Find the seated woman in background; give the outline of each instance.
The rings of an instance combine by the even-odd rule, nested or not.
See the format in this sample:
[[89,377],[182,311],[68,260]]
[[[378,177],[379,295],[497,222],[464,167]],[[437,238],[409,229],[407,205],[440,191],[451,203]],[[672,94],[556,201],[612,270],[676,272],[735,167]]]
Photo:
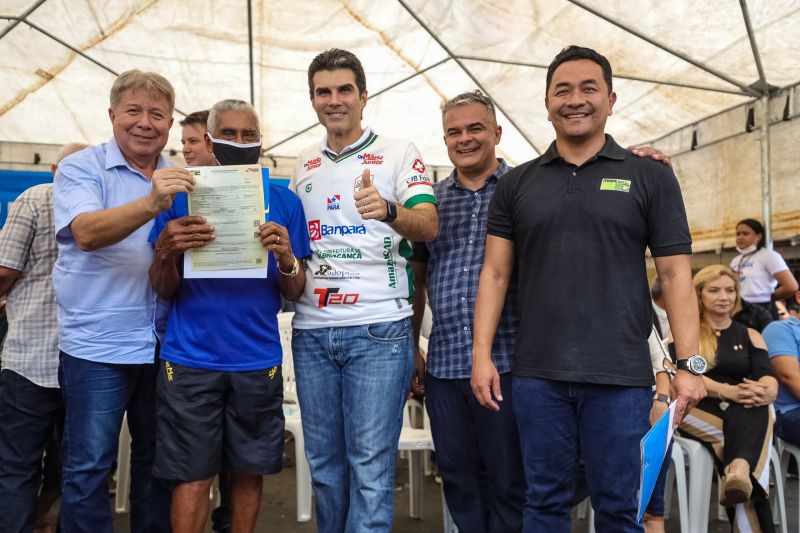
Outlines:
[[736,247],[740,253],[730,262],[730,268],[737,273],[741,287],[741,298],[748,303],[757,305],[769,311],[773,319],[778,319],[777,311],[771,303],[774,300],[782,300],[792,295],[798,288],[798,284],[781,255],[776,252],[765,247],[764,232],[764,227],[759,221],[752,219],[744,219],[736,225]]
[[699,441],[712,451],[720,478],[720,503],[726,507],[735,531],[774,531],[767,493],[769,485],[769,452],[772,438],[773,412],[770,404],[776,399],[778,385],[769,362],[765,344],[759,333],[730,319],[740,306],[740,289],[737,275],[725,265],[711,265],[700,270],[693,279],[700,311],[700,351],[710,364],[704,379],[708,394],[685,418],[679,428],[682,435]]

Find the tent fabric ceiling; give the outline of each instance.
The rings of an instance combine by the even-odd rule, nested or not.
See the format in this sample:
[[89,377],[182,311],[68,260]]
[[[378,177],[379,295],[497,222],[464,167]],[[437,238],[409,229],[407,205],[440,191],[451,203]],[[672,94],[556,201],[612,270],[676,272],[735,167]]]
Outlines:
[[[754,98],[763,87],[741,6],[746,6],[766,82],[781,88],[800,82],[800,0],[713,0],[706,2],[683,0],[458,0],[316,0],[306,3],[252,0],[255,103],[261,115],[265,146],[274,154],[291,156],[323,135],[309,102],[305,68],[318,52],[334,46],[353,50],[365,65],[370,96],[363,119],[381,134],[415,140],[429,164],[449,164],[442,140],[439,107],[443,99],[480,85],[497,101],[504,130],[500,154],[515,164],[544,151],[554,136],[543,105],[545,67],[562,47],[574,43],[595,48],[609,58],[615,71],[614,88],[619,98],[606,129],[623,144],[644,143]],[[158,71],[176,86],[176,108],[185,113],[202,109],[223,98],[250,99],[247,2],[243,0],[0,0],[0,117],[0,140],[51,143],[78,141],[97,143],[109,138],[112,130],[104,112],[114,74],[133,68]],[[167,147],[179,149],[180,130],[175,124]]]

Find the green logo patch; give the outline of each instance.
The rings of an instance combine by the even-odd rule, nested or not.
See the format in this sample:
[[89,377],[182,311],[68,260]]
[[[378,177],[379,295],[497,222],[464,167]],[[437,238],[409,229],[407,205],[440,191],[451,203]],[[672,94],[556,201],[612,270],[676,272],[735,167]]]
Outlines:
[[630,180],[611,178],[602,178],[600,186],[600,190],[613,191],[624,192],[628,193],[630,190],[631,184]]

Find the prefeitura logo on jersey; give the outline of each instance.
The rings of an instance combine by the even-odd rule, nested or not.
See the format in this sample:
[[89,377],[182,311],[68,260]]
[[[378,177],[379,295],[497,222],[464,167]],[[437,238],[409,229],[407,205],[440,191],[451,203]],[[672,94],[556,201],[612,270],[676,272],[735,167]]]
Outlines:
[[310,239],[316,241],[322,239],[322,237],[332,235],[353,235],[351,234],[363,235],[367,234],[365,224],[355,225],[332,225],[322,224],[320,219],[308,221],[309,235]]
[[322,158],[319,156],[317,157],[309,160],[304,163],[304,169],[308,171],[311,170],[318,168],[321,166]]
[[365,153],[358,155],[358,159],[362,161],[362,165],[380,165],[383,163],[384,155]]
[[334,258],[341,259],[362,259],[363,257],[361,249],[355,248],[336,248],[334,249],[329,249],[317,250],[313,252],[320,259]]

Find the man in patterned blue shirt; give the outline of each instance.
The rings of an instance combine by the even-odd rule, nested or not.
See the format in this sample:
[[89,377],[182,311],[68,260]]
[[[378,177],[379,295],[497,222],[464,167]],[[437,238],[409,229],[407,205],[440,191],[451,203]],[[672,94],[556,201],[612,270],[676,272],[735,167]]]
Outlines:
[[494,104],[488,96],[476,91],[458,95],[442,105],[444,137],[450,159],[455,169],[448,178],[433,187],[439,204],[439,236],[428,244],[416,243],[412,261],[415,283],[415,334],[418,338],[424,303],[426,283],[433,317],[428,353],[427,366],[418,351],[415,358],[415,392],[425,394],[446,500],[454,520],[461,531],[517,532],[521,530],[524,483],[518,434],[511,407],[511,358],[517,326],[516,291],[509,290],[491,354],[499,373],[504,400],[502,408],[496,412],[483,408],[474,397],[470,384],[473,315],[479,275],[484,256],[488,206],[500,178],[509,168],[494,152],[503,132],[496,120]]

